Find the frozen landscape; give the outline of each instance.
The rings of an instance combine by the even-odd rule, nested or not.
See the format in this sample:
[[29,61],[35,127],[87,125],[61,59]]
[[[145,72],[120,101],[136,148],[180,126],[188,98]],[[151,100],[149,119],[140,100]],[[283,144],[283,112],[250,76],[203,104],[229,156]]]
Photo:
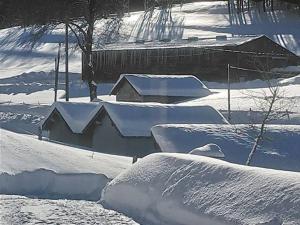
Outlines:
[[[111,106],[111,112],[122,126],[123,134],[131,127],[129,136],[137,136],[141,133],[152,138],[161,153],[155,153],[138,160],[133,166],[131,157],[112,155],[96,152],[89,148],[63,144],[46,139],[38,140],[38,128],[53,108],[54,94],[54,58],[57,54],[58,43],[64,41],[64,27],[60,25],[52,31],[47,32],[32,48],[30,40],[34,27],[23,28],[15,27],[0,30],[0,225],[33,224],[128,224],[163,225],[300,225],[300,65],[275,69],[285,77],[271,80],[272,84],[277,85],[284,95],[281,116],[269,122],[265,138],[255,154],[251,166],[244,166],[253,145],[262,116],[261,97],[271,96],[267,82],[260,80],[247,81],[231,84],[231,125],[227,124],[227,83],[202,81],[208,89],[202,97],[174,104],[174,108],[210,107],[220,113],[219,124],[167,124],[157,125],[157,121],[149,121],[152,114],[137,118],[136,123],[123,121],[127,117],[132,119],[139,114],[122,105],[144,108],[143,103],[115,103],[117,97],[110,95],[115,83],[98,83],[98,99],[90,116],[94,116],[103,103]],[[266,35],[299,56],[300,52],[300,24],[299,15],[289,14],[279,10],[264,12],[253,11],[229,15],[226,2],[210,1],[183,4],[172,9],[172,22],[161,19],[165,12],[156,9],[152,14],[141,12],[132,12],[125,17],[120,28],[116,46],[141,39],[148,41],[161,39],[165,37],[171,38],[173,42],[189,37],[209,38],[218,35],[238,36],[245,35]],[[70,101],[76,105],[89,102],[88,85],[81,80],[81,51],[74,47],[76,38],[72,36],[69,62],[70,78]],[[58,90],[58,101],[65,101],[64,54],[62,54]],[[74,133],[82,131],[84,121],[79,116],[75,122],[67,121]],[[103,37],[103,22],[97,22],[95,36]],[[162,103],[147,103],[154,108],[166,108]],[[121,119],[114,114],[117,109],[126,111]],[[110,48],[100,41],[96,48]],[[206,144],[216,144],[213,149]],[[286,77],[288,72],[294,74]]]

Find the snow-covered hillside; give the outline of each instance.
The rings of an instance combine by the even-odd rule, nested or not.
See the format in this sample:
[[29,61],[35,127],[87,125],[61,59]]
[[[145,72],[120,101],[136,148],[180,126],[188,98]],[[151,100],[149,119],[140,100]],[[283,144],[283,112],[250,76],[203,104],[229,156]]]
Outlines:
[[[239,14],[234,11],[230,16],[228,13],[227,3],[224,1],[210,1],[204,2],[189,3],[174,7],[171,14],[168,10],[157,10],[153,13],[135,12],[126,15],[120,28],[113,23],[98,22],[95,31],[95,38],[102,38],[94,44],[96,48],[103,47],[103,43],[112,38],[105,36],[105,29],[109,29],[108,35],[113,36],[118,35],[112,40],[121,42],[126,41],[133,41],[137,39],[152,40],[157,40],[168,38],[175,40],[196,36],[200,38],[214,37],[217,35],[237,36],[242,35],[266,35],[285,47],[299,55],[300,55],[300,30],[295,28],[300,27],[300,16],[295,13],[277,10],[264,13],[254,9],[252,11]],[[55,30],[47,32],[41,39],[32,41],[32,33],[36,33],[36,28],[22,28],[18,27],[5,29],[0,31],[0,76],[3,77],[15,76],[24,72],[36,71],[50,71],[54,69],[54,58],[57,54],[58,47],[58,43],[64,42],[64,26],[58,26]],[[70,50],[70,72],[81,73],[81,54],[78,48]],[[72,36],[69,41],[75,42],[75,38]],[[64,71],[64,66],[61,64],[61,71]],[[64,55],[62,55],[62,62],[64,62]],[[32,43],[35,44],[31,50]]]
[[91,151],[38,140],[34,137],[17,134],[0,129],[1,138],[0,143],[1,148],[0,179],[0,194],[16,194],[59,197],[81,199],[90,199],[97,200],[101,194],[101,189],[105,186],[108,181],[116,176],[122,171],[131,166],[131,158],[109,155],[91,152]]

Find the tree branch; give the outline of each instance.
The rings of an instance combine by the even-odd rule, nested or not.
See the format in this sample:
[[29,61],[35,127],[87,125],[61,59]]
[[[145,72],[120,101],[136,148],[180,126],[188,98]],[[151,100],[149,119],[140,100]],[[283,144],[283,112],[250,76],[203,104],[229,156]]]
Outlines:
[[77,40],[77,43],[82,51],[85,52],[86,52],[86,50],[85,46],[81,43],[81,39],[80,38],[76,32],[70,25],[69,23],[69,27],[72,32],[75,36]]

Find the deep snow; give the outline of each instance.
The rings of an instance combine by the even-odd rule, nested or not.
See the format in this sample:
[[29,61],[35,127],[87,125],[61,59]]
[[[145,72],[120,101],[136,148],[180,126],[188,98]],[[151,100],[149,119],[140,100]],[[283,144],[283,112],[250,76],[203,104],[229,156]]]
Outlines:
[[[214,179],[211,183],[192,182],[192,188],[184,188],[187,191],[176,196],[183,195],[178,204],[191,205],[184,210],[173,202],[160,205],[158,209],[153,205],[147,205],[148,200],[155,201],[161,197],[151,185],[145,195],[139,195],[140,192],[129,188],[125,190],[133,190],[133,194],[119,190],[114,197],[119,201],[128,199],[137,205],[143,203],[149,207],[147,213],[138,216],[151,215],[151,210],[154,216],[148,220],[155,221],[161,219],[157,213],[157,209],[173,225],[177,219],[190,218],[191,224],[196,217],[195,225],[202,221],[215,225],[215,219],[208,216],[221,211],[228,215],[231,225],[241,219],[247,219],[247,213],[251,213],[249,204],[255,202],[258,206],[259,212],[254,212],[248,217],[257,223],[270,220],[276,216],[278,210],[286,209],[284,220],[292,220],[295,212],[284,205],[294,198],[294,206],[299,208],[299,182],[291,185],[290,173],[272,172],[266,178],[264,170],[249,168],[255,170],[255,176],[237,172],[230,173],[231,169],[218,170],[219,166],[206,164],[204,170],[198,171],[194,163],[187,164],[182,164],[183,168],[171,176],[170,180],[163,178],[160,184],[168,188],[164,196],[182,189],[179,185],[185,185],[187,180],[201,174],[209,180]],[[57,198],[61,197],[94,199],[95,193],[91,192],[97,188],[97,199],[100,195],[101,188],[109,180],[105,177],[112,178],[131,165],[131,160],[97,153],[91,158],[93,152],[46,142],[41,142],[29,137],[21,136],[1,130],[1,152],[0,156],[1,178],[0,186],[9,182],[15,193],[31,194],[42,197]],[[299,16],[276,10],[264,13],[255,11],[229,16],[225,2],[194,2],[172,9],[172,21],[168,11],[155,11],[152,15],[141,12],[132,13],[125,18],[120,29],[113,23],[118,33],[115,37],[114,29],[110,34],[118,41],[132,41],[136,39],[157,40],[164,38],[175,40],[196,36],[203,38],[213,38],[217,35],[224,35],[236,37],[240,35],[257,35],[264,34],[296,53],[300,54],[300,33],[298,28],[300,24]],[[49,72],[54,69],[54,58],[57,54],[58,43],[64,41],[64,28],[61,26],[48,33],[31,48],[30,43],[26,42],[30,37],[31,28],[23,28],[17,27],[0,30],[0,126],[16,132],[32,134],[36,132],[38,124],[46,116],[53,101],[54,74]],[[90,202],[41,200],[18,197],[1,197],[0,220],[6,223],[44,223],[48,222],[90,224],[126,224],[120,215],[112,211],[105,211],[100,206]],[[266,83],[259,81],[232,84],[232,105],[234,122],[249,123],[249,108],[255,113],[256,105],[241,89],[247,89],[251,91],[266,90]],[[75,73],[70,76],[71,101],[89,102],[87,85],[80,81],[81,63],[81,52],[75,49],[70,50],[69,70]],[[295,100],[295,105],[291,110],[290,119],[279,121],[284,124],[300,124],[300,85],[298,77],[277,80],[287,91],[289,99]],[[200,101],[196,100],[185,104],[210,105],[226,114],[226,84],[214,83],[204,83],[215,93]],[[283,160],[276,161],[276,165],[287,167],[298,165],[296,151],[291,155],[267,149],[271,158],[278,157]],[[99,99],[114,100],[112,96],[107,96],[114,84],[100,84],[98,89]],[[192,204],[201,205],[201,201],[197,202],[202,193],[209,197],[202,202],[206,209],[199,207],[197,212],[205,212],[194,217]],[[64,78],[61,72],[58,95],[60,100],[64,98]],[[158,170],[148,171],[147,175],[157,172],[158,178],[174,167],[173,161],[171,166],[162,171]],[[106,42],[110,37],[103,38],[102,28],[99,21],[95,34]],[[224,179],[224,173],[232,182],[229,188],[217,179]],[[283,136],[297,137],[298,133],[284,132]],[[233,191],[222,201],[217,197],[226,195],[231,187]],[[60,72],[64,71],[64,55],[62,54]],[[285,142],[280,142],[280,149],[287,150]],[[156,164],[144,165],[154,170]],[[276,210],[269,215],[266,210]],[[288,68],[294,72],[299,68]],[[276,186],[277,192],[271,192]],[[144,208],[139,208],[134,212],[138,212]],[[267,194],[274,193],[272,198]],[[75,37],[70,37],[72,43]],[[146,176],[146,181],[152,177]],[[240,212],[247,206],[247,210]],[[268,206],[264,205],[267,200]]]
[[145,157],[128,170],[122,173],[105,187],[102,197],[102,203],[108,207],[131,216],[138,221],[142,221],[147,224],[176,225],[193,225],[197,224],[206,225],[230,225],[234,224],[253,225],[262,224],[273,220],[273,225],[279,225],[278,221],[282,220],[284,225],[298,225],[300,221],[300,173],[288,172],[237,165],[206,157],[186,154],[162,153],[157,153]]
[[132,158],[103,154],[90,151],[62,145],[45,141],[38,141],[35,137],[22,135],[0,129],[1,137],[0,143],[1,149],[0,168],[0,194],[16,194],[29,195],[52,198],[84,199],[97,200],[101,195],[101,191],[108,181],[116,176],[122,171],[131,166]]
[[[188,153],[194,149],[205,145],[211,143],[217,144],[225,155],[224,160],[235,163],[244,165],[251,150],[258,133],[258,127],[255,128],[251,126],[243,124],[238,125],[204,124],[176,124],[165,125],[159,125],[152,128],[152,134],[161,151],[166,152],[171,152]],[[296,171],[300,172],[300,125],[267,125],[267,131],[264,137],[263,142],[259,144],[257,151],[254,155],[252,165],[268,168]]]

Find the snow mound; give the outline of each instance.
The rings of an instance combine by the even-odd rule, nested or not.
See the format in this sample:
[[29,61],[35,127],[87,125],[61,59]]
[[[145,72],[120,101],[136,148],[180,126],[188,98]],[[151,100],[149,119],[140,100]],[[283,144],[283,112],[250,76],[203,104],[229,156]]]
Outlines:
[[[241,124],[237,125],[219,124],[165,124],[154,126],[151,130],[158,147],[162,152],[188,153],[194,149],[209,143],[215,143],[221,148],[225,156],[224,160],[230,162],[240,164],[245,164],[254,142],[254,138],[258,135],[258,127],[255,128],[248,125]],[[254,155],[252,165],[268,168],[295,171],[300,172],[300,153],[299,149],[300,143],[300,125],[268,125],[264,140],[258,147],[256,154]]]
[[105,206],[126,214],[145,224],[171,224],[192,225],[197,224],[206,225],[245,224],[249,225],[266,224],[278,218],[285,224],[296,225],[300,223],[300,216],[299,212],[300,204],[300,173],[280,171],[238,165],[219,160],[206,157],[197,157],[188,154],[158,153],[147,156],[139,161],[132,167],[117,177],[104,188],[102,195],[102,201]]
[[180,97],[178,96],[189,97],[204,97],[212,93],[209,90],[199,79],[194,76],[190,75],[154,75],[132,74],[122,74],[119,79],[116,83],[111,92],[111,94],[115,94],[118,92],[118,88],[121,82],[125,79],[135,88],[140,95],[161,96],[173,96]]
[[300,73],[299,75],[289,78],[281,80],[281,81],[278,82],[281,84],[287,85],[290,84],[300,84]]
[[224,158],[225,156],[221,149],[218,145],[214,144],[207,144],[207,145],[200,147],[196,148],[188,153],[194,155],[205,156],[215,158]]
[[12,194],[31,195],[52,198],[84,199],[95,200],[99,199],[102,189],[110,179],[114,178],[122,171],[131,166],[131,158],[103,154],[76,148],[38,140],[28,136],[17,134],[0,129],[1,136],[0,143],[1,148],[0,159],[0,194]]

